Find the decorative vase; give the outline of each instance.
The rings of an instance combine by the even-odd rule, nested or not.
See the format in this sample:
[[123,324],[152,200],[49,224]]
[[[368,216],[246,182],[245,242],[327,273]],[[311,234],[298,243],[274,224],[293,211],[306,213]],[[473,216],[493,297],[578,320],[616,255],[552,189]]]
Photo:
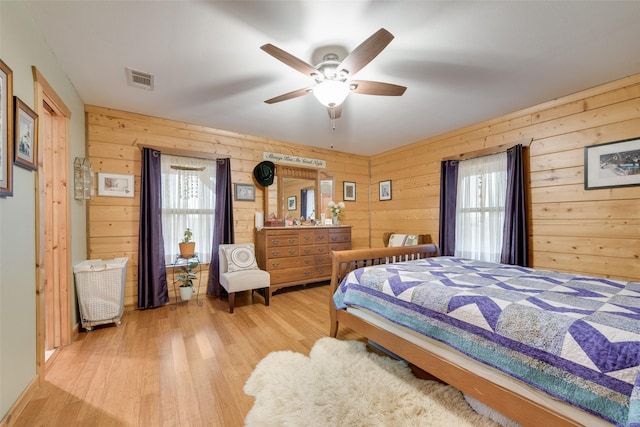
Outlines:
[[337,215],[333,215],[332,218],[332,224],[335,225],[339,225],[339,220]]
[[190,300],[192,296],[194,291],[193,286],[180,286],[179,289],[181,301],[188,301]]

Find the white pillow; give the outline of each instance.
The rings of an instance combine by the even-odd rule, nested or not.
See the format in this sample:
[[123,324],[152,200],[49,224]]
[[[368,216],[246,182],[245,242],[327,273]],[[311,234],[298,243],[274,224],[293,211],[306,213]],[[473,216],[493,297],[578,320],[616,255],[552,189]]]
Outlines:
[[253,247],[249,246],[243,246],[239,247],[225,247],[224,250],[227,260],[227,272],[233,272],[247,270],[254,270],[259,269],[255,257]]
[[388,247],[409,246],[418,245],[418,235],[397,234],[395,233],[390,236],[389,240]]

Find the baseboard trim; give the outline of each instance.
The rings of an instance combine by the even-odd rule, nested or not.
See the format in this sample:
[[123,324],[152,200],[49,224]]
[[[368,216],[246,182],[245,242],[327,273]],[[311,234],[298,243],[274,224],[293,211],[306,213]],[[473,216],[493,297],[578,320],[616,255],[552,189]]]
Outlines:
[[0,427],[7,427],[12,426],[14,421],[22,412],[32,398],[35,393],[39,387],[39,378],[40,377],[36,376],[27,387],[20,396],[15,403],[0,422]]

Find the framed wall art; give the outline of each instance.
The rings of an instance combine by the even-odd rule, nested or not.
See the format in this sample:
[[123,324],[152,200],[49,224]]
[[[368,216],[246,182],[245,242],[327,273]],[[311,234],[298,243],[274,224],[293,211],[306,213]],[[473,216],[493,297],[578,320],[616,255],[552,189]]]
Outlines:
[[379,184],[379,200],[381,201],[390,200],[392,199],[391,184],[391,180],[387,180],[385,181],[381,181]]
[[633,138],[624,140],[594,145],[585,147],[584,152],[585,182],[585,189],[589,190],[603,188],[634,186],[640,185],[640,138]]
[[12,155],[13,141],[13,101],[12,70],[0,59],[0,196],[11,196],[12,192],[13,154]]
[[98,173],[98,196],[125,197],[129,197],[133,198],[135,193],[134,186],[134,175],[124,174]]
[[235,183],[235,200],[240,201],[255,201],[255,186],[252,184],[247,184]]
[[354,182],[345,182],[347,181],[343,182],[343,197],[345,201],[355,201],[356,199],[356,183]]
[[293,211],[297,209],[297,201],[296,196],[289,196],[287,200],[287,208],[289,211]]
[[34,111],[17,97],[14,97],[14,116],[15,120],[14,133],[14,163],[25,168],[32,170],[37,170],[38,125],[38,116]]

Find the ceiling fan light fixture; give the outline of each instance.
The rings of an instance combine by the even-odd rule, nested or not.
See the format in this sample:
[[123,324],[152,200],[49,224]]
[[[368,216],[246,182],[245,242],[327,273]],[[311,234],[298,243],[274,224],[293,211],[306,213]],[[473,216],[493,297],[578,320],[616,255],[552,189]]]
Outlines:
[[313,88],[313,94],[320,103],[327,107],[334,107],[342,104],[348,95],[350,90],[349,86],[346,82],[338,81],[323,81]]

